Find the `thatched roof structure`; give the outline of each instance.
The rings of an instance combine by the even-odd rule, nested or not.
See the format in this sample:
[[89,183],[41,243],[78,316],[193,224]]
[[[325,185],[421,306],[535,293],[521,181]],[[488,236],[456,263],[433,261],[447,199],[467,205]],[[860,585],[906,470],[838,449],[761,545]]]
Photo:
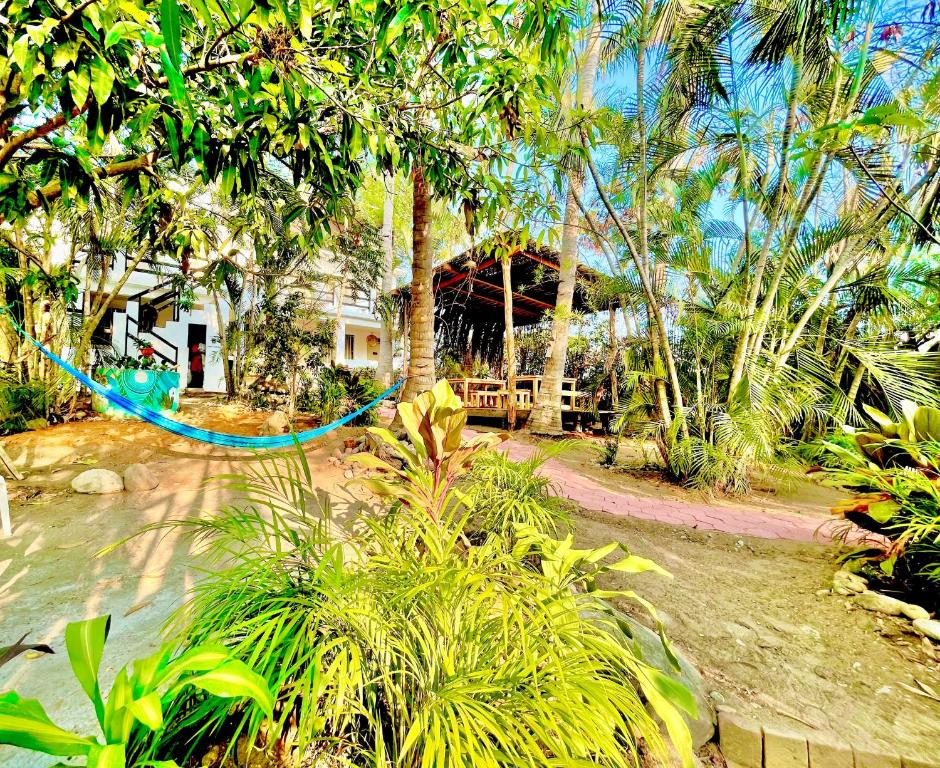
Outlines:
[[[459,360],[471,355],[494,364],[501,360],[505,328],[503,280],[501,259],[506,250],[505,245],[486,242],[444,262],[435,268],[433,283],[435,294],[435,328],[438,349],[448,351]],[[555,250],[529,242],[511,252],[511,280],[513,295],[513,324],[517,329],[545,322],[554,308],[558,289],[559,254]],[[600,309],[591,302],[592,288],[599,278],[598,272],[579,265],[579,277],[573,303],[574,312],[592,312]],[[410,298],[410,285],[397,290],[398,297],[406,303]]]

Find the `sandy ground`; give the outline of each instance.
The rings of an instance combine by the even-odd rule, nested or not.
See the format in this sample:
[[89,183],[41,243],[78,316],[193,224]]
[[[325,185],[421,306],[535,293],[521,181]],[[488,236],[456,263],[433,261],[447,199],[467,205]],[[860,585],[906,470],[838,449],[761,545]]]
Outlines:
[[[940,690],[940,669],[899,621],[848,608],[842,598],[818,595],[835,571],[832,549],[821,544],[774,541],[697,530],[585,511],[575,517],[576,536],[586,545],[622,540],[634,551],[657,560],[675,575],[670,582],[645,576],[629,578],[630,585],[658,606],[674,639],[700,667],[709,686],[730,705],[793,729],[827,731],[870,748],[893,748],[908,755],[935,758],[940,751],[940,703],[916,696],[901,686],[919,680]],[[183,440],[141,423],[89,420],[7,438],[3,445],[28,476],[24,482],[9,481],[15,536],[0,543],[0,644],[14,641],[27,631],[32,642],[49,642],[58,652],[54,657],[21,657],[0,670],[0,689],[17,688],[23,695],[40,698],[56,723],[89,732],[94,715],[69,672],[61,634],[67,621],[109,612],[114,620],[101,676],[106,684],[121,665],[158,647],[162,625],[197,577],[187,538],[148,534],[99,559],[94,552],[152,522],[207,513],[233,500],[207,483],[212,476],[241,469],[257,459],[247,452],[215,448]],[[67,486],[73,476],[91,466],[120,470],[134,462],[145,462],[161,476],[161,486],[147,493],[81,497]],[[704,499],[650,478],[611,472],[598,467],[587,443],[560,460],[603,483],[651,498]],[[340,430],[305,446],[318,488],[339,495],[338,513],[359,514],[357,492],[345,490],[342,471],[325,461],[332,450],[356,430]],[[720,501],[758,514],[770,504],[826,519],[834,491],[801,483],[782,494],[757,494],[745,500]],[[239,412],[204,401],[184,403],[186,421],[222,431],[255,434],[264,415]],[[0,748],[0,765],[25,768],[51,763]]]
[[[182,439],[140,422],[92,419],[15,436],[2,441],[9,455],[27,476],[25,482],[9,481],[14,536],[0,542],[0,645],[10,644],[28,631],[28,642],[46,642],[57,651],[56,656],[23,655],[0,670],[0,690],[15,689],[25,696],[39,698],[55,723],[90,734],[94,730],[94,713],[70,672],[63,639],[64,627],[70,621],[108,613],[113,617],[102,669],[103,691],[121,666],[160,647],[162,626],[197,577],[189,539],[176,534],[149,533],[100,558],[96,552],[154,522],[200,516],[234,500],[209,482],[211,477],[242,470],[256,460],[251,452],[213,447]],[[73,493],[68,485],[75,475],[93,466],[120,471],[136,461],[146,463],[161,479],[158,489],[140,494],[84,495]],[[354,499],[339,486],[346,484],[341,469],[326,462],[330,453],[343,439],[362,430],[342,428],[304,446],[317,488],[338,495],[335,513],[342,516],[345,503]],[[256,434],[264,414],[222,410],[209,400],[185,402],[181,419],[207,428],[242,434]],[[6,768],[28,768],[55,762],[0,746],[0,764]]]

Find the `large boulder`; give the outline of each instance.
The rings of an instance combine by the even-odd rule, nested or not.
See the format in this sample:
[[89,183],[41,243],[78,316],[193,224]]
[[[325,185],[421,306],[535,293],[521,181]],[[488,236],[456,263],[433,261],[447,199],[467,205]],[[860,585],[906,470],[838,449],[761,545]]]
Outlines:
[[264,420],[259,429],[259,435],[264,436],[271,436],[284,434],[290,430],[290,420],[285,412],[275,411]]
[[698,749],[714,737],[717,718],[713,700],[709,695],[703,679],[698,671],[674,645],[670,647],[679,664],[678,671],[673,665],[666,653],[659,635],[628,615],[614,610],[613,615],[621,628],[619,632],[624,642],[631,643],[637,655],[645,662],[676,680],[689,690],[697,705],[697,717],[693,718],[684,712],[680,711],[690,731],[694,748]]
[[122,478],[118,473],[106,469],[97,468],[84,471],[71,480],[71,488],[77,493],[92,494],[107,494],[118,493],[124,490],[124,483]]
[[128,466],[125,470],[123,478],[125,489],[130,492],[140,492],[152,490],[159,485],[159,478],[144,464],[136,463]]

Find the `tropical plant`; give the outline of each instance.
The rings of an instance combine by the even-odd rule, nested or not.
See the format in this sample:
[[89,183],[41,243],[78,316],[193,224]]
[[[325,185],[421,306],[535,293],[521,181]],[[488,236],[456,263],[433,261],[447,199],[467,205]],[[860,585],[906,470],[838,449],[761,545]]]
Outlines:
[[592,239],[609,281],[603,293],[620,304],[621,353],[629,389],[620,399],[629,432],[655,437],[664,464],[674,477],[699,487],[745,490],[749,473],[775,465],[792,441],[811,440],[846,422],[857,425],[865,420],[857,404],[866,400],[897,411],[905,396],[935,405],[940,369],[928,329],[936,326],[936,265],[928,254],[938,238],[924,214],[934,209],[940,178],[936,154],[936,69],[932,46],[917,44],[899,58],[890,40],[875,41],[880,15],[908,14],[900,6],[852,6],[847,4],[719,2],[687,7],[653,1],[602,6],[606,27],[604,61],[620,65],[626,58],[637,83],[628,93],[610,92],[609,102],[581,122],[582,159],[595,187],[579,201],[581,231]]
[[509,542],[514,539],[518,528],[524,526],[553,535],[569,526],[572,504],[560,494],[558,486],[544,469],[545,463],[568,448],[568,444],[561,443],[548,447],[542,447],[530,458],[515,462],[504,452],[484,451],[476,461],[466,479],[466,503],[470,511],[468,523],[470,530],[480,535],[494,534]]
[[446,380],[441,380],[430,390],[421,394],[412,402],[400,402],[397,407],[398,418],[410,442],[398,439],[389,429],[371,427],[366,432],[401,462],[401,468],[371,453],[355,453],[348,459],[378,473],[378,477],[362,480],[376,495],[394,500],[396,505],[422,511],[436,521],[452,516],[455,508],[462,504],[463,493],[457,486],[458,480],[469,472],[474,461],[480,453],[506,439],[506,434],[482,433],[465,444],[461,435],[468,419],[461,403]]
[[[369,369],[351,369],[340,366],[323,368],[318,372],[316,390],[308,399],[312,409],[324,423],[329,423],[340,417],[357,410],[376,399],[383,391]],[[357,426],[374,424],[378,418],[375,409],[370,409],[354,419],[350,424]]]
[[[65,642],[73,674],[93,706],[101,731],[101,738],[76,735],[54,724],[38,700],[24,698],[12,691],[0,694],[0,743],[58,757],[79,758],[87,768],[123,768],[127,766],[158,766],[162,768],[178,768],[175,761],[136,761],[127,755],[127,744],[133,740],[154,738],[165,726],[164,714],[184,689],[196,689],[214,699],[249,699],[262,711],[271,714],[274,700],[264,681],[242,662],[232,658],[230,651],[216,646],[192,647],[183,655],[174,656],[169,646],[118,671],[107,698],[103,695],[99,682],[99,671],[110,626],[110,615],[68,624],[65,631]],[[38,648],[51,653],[44,645]]]
[[191,754],[214,744],[246,743],[292,761],[340,761],[349,765],[452,766],[569,765],[638,766],[638,742],[664,766],[670,759],[654,716],[661,719],[685,766],[691,764],[690,738],[678,710],[695,711],[688,692],[666,674],[643,663],[624,639],[605,599],[638,599],[633,593],[596,590],[596,578],[608,571],[662,573],[651,561],[628,554],[608,563],[621,544],[594,550],[575,550],[571,537],[557,541],[533,526],[519,525],[510,548],[500,535],[487,535],[474,544],[464,534],[470,512],[464,503],[475,491],[466,481],[471,457],[481,459],[493,438],[462,446],[458,437],[466,415],[444,381],[430,392],[399,408],[411,446],[378,429],[370,431],[405,463],[401,471],[375,457],[360,460],[380,475],[365,480],[379,495],[385,515],[362,518],[359,532],[340,536],[324,509],[311,509],[311,479],[302,453],[290,460],[267,458],[248,477],[227,479],[250,503],[204,520],[171,523],[193,531],[213,565],[178,618],[183,646],[218,641],[262,674],[277,693],[274,719],[265,725],[260,710],[231,711],[220,702],[192,695],[179,700],[166,719],[173,724],[139,754]]
[[869,406],[864,407],[880,427],[880,432],[854,431],[854,445],[847,447],[834,442],[826,442],[827,448],[840,459],[841,466],[826,472],[829,482],[857,491],[854,496],[841,502],[833,508],[833,513],[876,535],[850,551],[848,557],[878,567],[881,576],[910,589],[922,589],[928,595],[932,590],[924,584],[940,582],[940,410],[917,405],[905,400],[902,420],[896,422],[882,412]]
[[916,448],[918,443],[940,443],[940,409],[928,406],[919,406],[911,400],[906,400],[902,402],[902,421],[895,422],[886,414],[875,408],[866,405],[862,408],[876,423],[880,432],[857,431],[850,427],[846,430],[854,436],[857,446],[869,460],[882,468],[901,466],[909,466],[922,469],[927,468],[927,461]]

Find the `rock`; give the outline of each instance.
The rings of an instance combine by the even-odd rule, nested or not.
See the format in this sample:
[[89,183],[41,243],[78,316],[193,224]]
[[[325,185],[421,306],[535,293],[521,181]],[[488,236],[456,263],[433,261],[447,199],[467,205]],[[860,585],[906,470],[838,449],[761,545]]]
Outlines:
[[144,464],[136,463],[128,466],[125,470],[123,478],[124,486],[125,490],[132,492],[140,492],[152,490],[159,485],[159,478]]
[[723,695],[720,691],[714,690],[709,692],[709,698],[714,702],[715,706],[719,706],[725,704],[725,699]]
[[845,595],[857,594],[867,591],[867,580],[858,575],[843,569],[835,572],[833,576],[833,590],[836,594]]
[[80,410],[75,412],[72,416],[73,420],[81,420],[87,418],[87,414],[84,410]]
[[[689,728],[695,750],[710,741],[714,735],[717,718],[713,701],[698,670],[673,645],[672,649],[679,662],[680,669],[677,673],[666,655],[659,635],[625,614],[616,611],[617,620],[629,626],[635,646],[641,658],[647,663],[682,683],[690,692],[694,698],[698,709],[698,718],[694,720],[684,712],[681,713]],[[624,635],[624,641],[630,642],[629,638]]]
[[71,488],[77,493],[92,494],[105,494],[118,493],[124,490],[124,485],[122,477],[114,471],[96,468],[84,471],[71,480]]
[[940,643],[940,620],[925,618],[918,618],[913,621],[913,628],[922,635]]
[[909,603],[905,603],[905,606],[902,610],[902,614],[907,618],[913,620],[922,620],[930,618],[930,613],[922,607],[918,605]]
[[49,426],[48,421],[44,418],[36,418],[25,421],[25,425],[28,430],[37,430],[45,428]]
[[290,420],[285,412],[275,411],[264,420],[259,429],[259,435],[264,436],[270,436],[283,434],[289,431],[290,425]]
[[855,599],[855,604],[870,611],[874,611],[893,616],[905,616],[912,619],[926,619],[929,615],[925,609],[889,596],[867,590],[858,595]]
[[354,477],[354,473],[352,469],[350,468],[351,469],[346,469],[344,472],[344,478],[349,479],[353,479]]
[[341,460],[344,454],[342,448],[336,447],[331,453],[331,457],[332,457],[338,460]]
[[768,649],[775,648],[779,648],[784,646],[784,642],[776,636],[769,634],[759,634],[757,640],[757,645],[762,648]]

